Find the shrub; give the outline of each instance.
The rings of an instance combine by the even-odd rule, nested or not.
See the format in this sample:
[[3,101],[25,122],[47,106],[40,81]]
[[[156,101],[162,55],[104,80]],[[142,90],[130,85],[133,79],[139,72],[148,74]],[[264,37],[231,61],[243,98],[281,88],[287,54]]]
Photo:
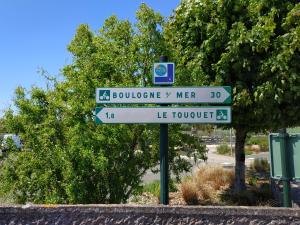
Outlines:
[[255,205],[257,200],[255,195],[256,194],[251,191],[246,190],[239,193],[235,194],[234,194],[230,196],[230,202],[231,200],[234,204],[248,206],[253,206]]
[[250,146],[245,146],[244,151],[245,149],[245,154],[247,155],[251,155],[253,152]]
[[249,189],[236,194],[232,193],[226,193],[222,196],[222,200],[227,202],[227,204],[241,205],[246,206],[256,206],[258,205],[263,206],[270,205],[271,199],[272,201],[272,196],[269,184],[267,183],[260,183],[262,184],[257,184]]
[[267,159],[255,159],[250,165],[250,169],[254,171],[254,172],[263,173],[269,173],[270,169],[270,166]]
[[195,205],[199,204],[199,202],[197,188],[194,182],[190,181],[187,181],[181,184],[181,188],[182,196],[187,205]]
[[209,184],[199,185],[198,183],[198,195],[199,199],[205,202],[211,201],[212,200],[216,198],[216,192],[213,187]]
[[252,136],[247,140],[246,144],[249,145],[259,145],[259,151],[264,151],[262,152],[268,151],[268,140],[267,136]]
[[204,185],[204,184],[208,184],[213,187],[214,190],[218,190],[222,187],[226,185],[231,185],[233,182],[234,178],[234,174],[232,170],[226,170],[221,167],[217,166],[208,166],[200,168],[196,175],[195,180],[198,186],[200,187]]
[[187,204],[197,204],[201,203],[214,202],[218,195],[221,190],[232,185],[234,180],[234,173],[230,170],[226,170],[221,167],[210,166],[206,166],[199,169],[195,175],[191,179],[187,180],[182,183],[181,188],[183,198]]
[[256,186],[258,181],[258,177],[254,176],[250,176],[248,179],[248,181],[249,185],[254,186]]
[[229,146],[225,144],[221,145],[220,144],[217,148],[217,153],[223,155],[229,155],[231,154],[231,150]]

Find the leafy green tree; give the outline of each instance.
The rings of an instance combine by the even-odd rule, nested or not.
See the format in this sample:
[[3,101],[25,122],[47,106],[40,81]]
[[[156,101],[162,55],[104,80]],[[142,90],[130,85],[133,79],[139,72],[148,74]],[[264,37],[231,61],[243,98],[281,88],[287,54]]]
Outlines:
[[[76,34],[68,47],[73,56],[73,63],[64,67],[62,71],[63,75],[62,81],[53,79],[52,87],[46,90],[32,88],[29,92],[20,87],[16,91],[15,104],[18,112],[7,111],[5,115],[5,125],[9,132],[19,134],[24,142],[24,147],[21,152],[12,152],[2,165],[0,177],[1,181],[0,188],[10,194],[17,202],[54,203],[116,203],[125,202],[132,193],[140,188],[141,180],[147,170],[157,165],[159,157],[158,148],[159,133],[158,125],[96,125],[94,120],[95,98],[95,88],[104,87],[150,85],[150,73],[153,62],[157,60],[161,54],[165,54],[165,41],[160,28],[164,22],[162,17],[143,3],[137,13],[137,26],[132,26],[130,22],[118,20],[116,16],[109,17],[97,34],[91,32],[87,25],[80,25]],[[191,165],[179,157],[175,147],[185,145],[197,152],[198,157],[205,158],[204,146],[192,137],[183,133],[180,125],[170,126],[170,166],[173,172],[178,175],[182,171],[187,171]]]
[[0,120],[0,134],[5,133],[5,128],[3,123],[3,119],[1,117]]
[[5,133],[5,129],[3,120],[4,119],[0,118],[0,146],[2,142],[2,137],[3,139],[2,134]]
[[283,1],[275,0],[184,0],[176,10],[168,25],[167,37],[173,47],[177,65],[177,81],[189,85],[231,85],[233,90],[233,121],[231,125],[236,131],[235,155],[236,159],[235,180],[235,191],[239,192],[245,189],[245,157],[244,146],[247,133],[279,128],[299,124],[300,94],[300,66],[299,62],[300,56],[300,6],[298,1],[292,0]]

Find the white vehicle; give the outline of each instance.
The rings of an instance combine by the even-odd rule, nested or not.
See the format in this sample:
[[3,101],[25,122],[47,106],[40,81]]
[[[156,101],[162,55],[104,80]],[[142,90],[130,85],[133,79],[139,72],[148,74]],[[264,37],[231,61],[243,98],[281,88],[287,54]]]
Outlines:
[[1,145],[1,150],[4,150],[8,148],[8,145],[9,141],[7,140],[11,139],[16,146],[17,148],[21,148],[22,146],[22,142],[19,136],[15,134],[4,134],[3,137]]

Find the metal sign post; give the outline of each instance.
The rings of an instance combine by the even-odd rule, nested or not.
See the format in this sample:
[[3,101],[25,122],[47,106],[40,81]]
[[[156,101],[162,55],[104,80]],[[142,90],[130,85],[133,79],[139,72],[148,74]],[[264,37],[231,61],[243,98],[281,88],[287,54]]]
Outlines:
[[278,179],[282,181],[283,185],[283,207],[292,207],[291,196],[291,192],[290,181],[297,178],[297,172],[295,175],[295,162],[293,154],[294,150],[292,148],[296,146],[294,141],[292,137],[287,133],[285,128],[280,130],[279,134],[270,134],[269,137],[270,152],[271,172],[271,177],[274,179]]
[[169,204],[169,174],[168,155],[168,149],[169,145],[168,140],[168,124],[160,124],[160,203],[167,205]]
[[[160,124],[160,203],[166,205],[170,204],[169,203],[169,173],[168,154],[168,149],[169,145],[168,140],[168,124]],[[160,58],[160,62],[166,62],[168,61],[167,56],[161,56]],[[171,84],[174,80],[174,74],[173,75],[173,77]],[[160,105],[163,106],[168,106],[166,105]],[[154,70],[154,74],[155,72],[156,73],[155,69]],[[172,75],[168,75],[168,76],[172,76]],[[157,64],[156,67],[157,69]],[[155,78],[155,74],[154,75]]]
[[292,206],[291,199],[290,178],[290,175],[288,165],[287,167],[288,158],[287,139],[289,135],[287,134],[286,129],[281,129],[279,135],[280,139],[281,139],[280,143],[281,155],[282,173],[283,191],[283,206],[286,207],[290,207]]

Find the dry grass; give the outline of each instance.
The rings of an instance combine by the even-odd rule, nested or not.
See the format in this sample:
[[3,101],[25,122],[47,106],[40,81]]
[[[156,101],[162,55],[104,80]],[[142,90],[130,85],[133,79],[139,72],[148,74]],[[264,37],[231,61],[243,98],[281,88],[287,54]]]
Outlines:
[[182,183],[181,188],[182,195],[185,201],[188,205],[195,205],[199,204],[198,193],[197,187],[196,186],[194,182],[190,181],[185,181],[187,182]]
[[228,170],[221,168],[223,167],[215,166],[207,166],[199,169],[199,170],[194,178],[196,182],[197,186],[202,187],[200,186],[205,186],[209,185],[213,190],[220,190],[222,186],[230,185],[233,183],[234,177],[234,173],[232,170]]
[[223,189],[227,188],[233,184],[234,180],[234,172],[230,170],[223,169],[222,167],[210,166],[206,166],[200,168],[192,179],[185,181],[181,184],[181,190],[183,198],[187,204],[198,204],[196,203],[204,204],[211,203],[215,202],[218,198],[219,194]]

